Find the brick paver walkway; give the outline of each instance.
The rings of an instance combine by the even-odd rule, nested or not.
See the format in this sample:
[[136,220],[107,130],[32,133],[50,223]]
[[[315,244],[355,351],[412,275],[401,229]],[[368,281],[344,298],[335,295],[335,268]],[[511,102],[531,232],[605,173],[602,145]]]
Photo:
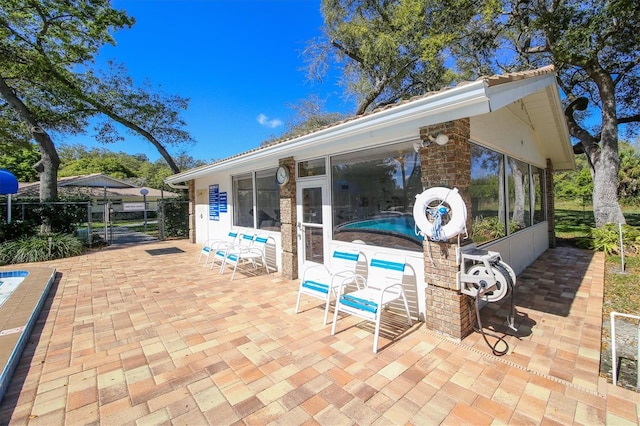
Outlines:
[[[318,300],[305,299],[302,313],[293,314],[298,282],[281,279],[278,275],[239,276],[233,281],[195,263],[200,248],[182,240],[111,249],[44,264],[56,267],[59,274],[25,353],[0,407],[0,424],[23,425],[222,424],[324,424],[328,425],[351,424],[639,424],[639,394],[609,384],[598,376],[604,257],[566,247],[548,251],[518,278],[518,336],[507,338],[511,352],[501,358],[493,355],[478,333],[458,343],[426,330],[424,323],[381,337],[379,354],[373,354],[371,328],[352,318],[341,319],[336,336],[330,336],[330,325],[322,326],[323,310]],[[505,303],[483,309],[483,322],[500,331],[506,308]],[[170,253],[151,255],[149,250],[166,249]],[[386,321],[401,324],[388,314]]]

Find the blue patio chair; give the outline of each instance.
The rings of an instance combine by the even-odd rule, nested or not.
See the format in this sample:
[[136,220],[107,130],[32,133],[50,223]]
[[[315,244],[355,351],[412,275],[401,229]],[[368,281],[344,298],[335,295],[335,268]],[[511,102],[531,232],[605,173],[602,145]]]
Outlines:
[[381,316],[383,310],[391,303],[402,298],[409,326],[411,326],[412,322],[402,283],[406,264],[404,257],[380,253],[376,253],[370,261],[365,287],[350,293],[344,293],[341,287],[336,303],[331,334],[334,335],[339,311],[340,312],[356,316],[375,323],[373,352],[377,353]]
[[[266,253],[266,248],[269,243],[276,244],[272,237],[259,235],[255,237],[251,236],[251,243],[246,243],[247,237],[243,236],[241,240],[245,240],[245,244],[237,244],[228,248],[225,254],[223,262],[220,269],[220,273],[223,274],[227,265],[233,265],[233,271],[231,277],[232,281],[239,265],[250,263],[254,270],[258,268],[258,263],[269,273],[270,266],[268,265]],[[277,268],[271,268],[275,271]]]
[[204,242],[199,256],[197,261],[198,265],[203,256],[205,257],[205,261],[204,266],[206,266],[209,261],[210,256],[216,252],[216,251],[225,249],[228,245],[232,245],[235,243],[238,236],[238,231],[230,231],[225,238],[209,239]]
[[337,247],[332,255],[329,266],[317,264],[306,267],[303,272],[300,282],[296,305],[294,313],[298,313],[302,294],[323,300],[325,303],[324,326],[327,324],[329,307],[332,293],[336,298],[340,288],[343,283],[348,284],[355,283],[359,290],[364,284],[364,277],[356,273],[359,260],[364,257],[359,250],[345,247]]

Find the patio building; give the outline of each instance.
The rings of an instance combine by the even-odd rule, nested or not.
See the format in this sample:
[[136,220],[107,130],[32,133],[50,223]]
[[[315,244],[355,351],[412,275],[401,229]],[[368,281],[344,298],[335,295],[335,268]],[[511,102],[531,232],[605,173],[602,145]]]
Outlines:
[[[554,244],[553,171],[575,168],[569,134],[565,122],[553,66],[528,71],[484,77],[387,106],[295,138],[283,140],[168,177],[166,183],[190,188],[190,239],[200,245],[207,239],[224,238],[231,229],[270,236],[275,242],[271,261],[285,279],[296,279],[307,263],[324,263],[337,246],[357,247],[368,258],[379,252],[403,255],[410,268],[403,281],[413,318],[426,323],[427,328],[461,340],[472,331],[469,307],[460,283],[461,255],[468,246],[498,253],[517,275]],[[464,230],[457,235],[437,239],[415,226],[423,220],[415,214],[416,197],[433,188],[445,188],[465,203]]]

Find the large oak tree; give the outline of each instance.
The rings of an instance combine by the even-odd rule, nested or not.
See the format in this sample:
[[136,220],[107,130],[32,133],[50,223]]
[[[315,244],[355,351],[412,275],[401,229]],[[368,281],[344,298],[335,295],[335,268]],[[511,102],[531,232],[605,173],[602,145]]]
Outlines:
[[323,37],[313,41],[308,51],[312,55],[309,69],[313,76],[320,75],[332,64],[340,65],[347,92],[356,96],[358,113],[417,94],[441,88],[447,83],[488,74],[524,70],[554,63],[558,71],[558,82],[566,97],[566,119],[570,133],[578,142],[573,150],[578,154],[584,152],[588,159],[594,184],[593,203],[596,225],[625,222],[618,201],[618,171],[619,167],[618,134],[621,125],[631,135],[640,119],[640,38],[640,4],[635,0],[322,0],[322,10],[325,21]]
[[191,138],[183,128],[185,124],[178,114],[188,106],[188,99],[159,93],[149,86],[136,87],[121,65],[111,66],[101,73],[95,71],[94,60],[100,48],[106,44],[116,44],[111,32],[132,26],[135,21],[124,12],[114,9],[109,0],[0,0],[0,123],[8,124],[3,135],[15,138],[16,144],[26,136],[36,141],[40,148],[41,158],[36,166],[40,176],[40,201],[57,199],[57,172],[60,162],[53,139],[64,135],[85,132],[92,117],[104,117],[97,132],[100,139],[108,142],[122,139],[118,132],[123,128],[150,141],[163,157],[174,173],[180,172],[178,166],[166,149],[166,145],[190,142]]

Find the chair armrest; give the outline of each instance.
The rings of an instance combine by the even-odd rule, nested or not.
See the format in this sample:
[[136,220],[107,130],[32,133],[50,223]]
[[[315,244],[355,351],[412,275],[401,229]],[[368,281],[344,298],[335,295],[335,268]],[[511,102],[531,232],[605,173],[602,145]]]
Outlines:
[[321,264],[316,264],[318,265],[313,265],[305,267],[302,273],[301,281],[305,281],[307,274],[311,274],[316,273],[319,275],[323,275],[327,277],[328,279],[331,275],[330,272],[327,267]]

